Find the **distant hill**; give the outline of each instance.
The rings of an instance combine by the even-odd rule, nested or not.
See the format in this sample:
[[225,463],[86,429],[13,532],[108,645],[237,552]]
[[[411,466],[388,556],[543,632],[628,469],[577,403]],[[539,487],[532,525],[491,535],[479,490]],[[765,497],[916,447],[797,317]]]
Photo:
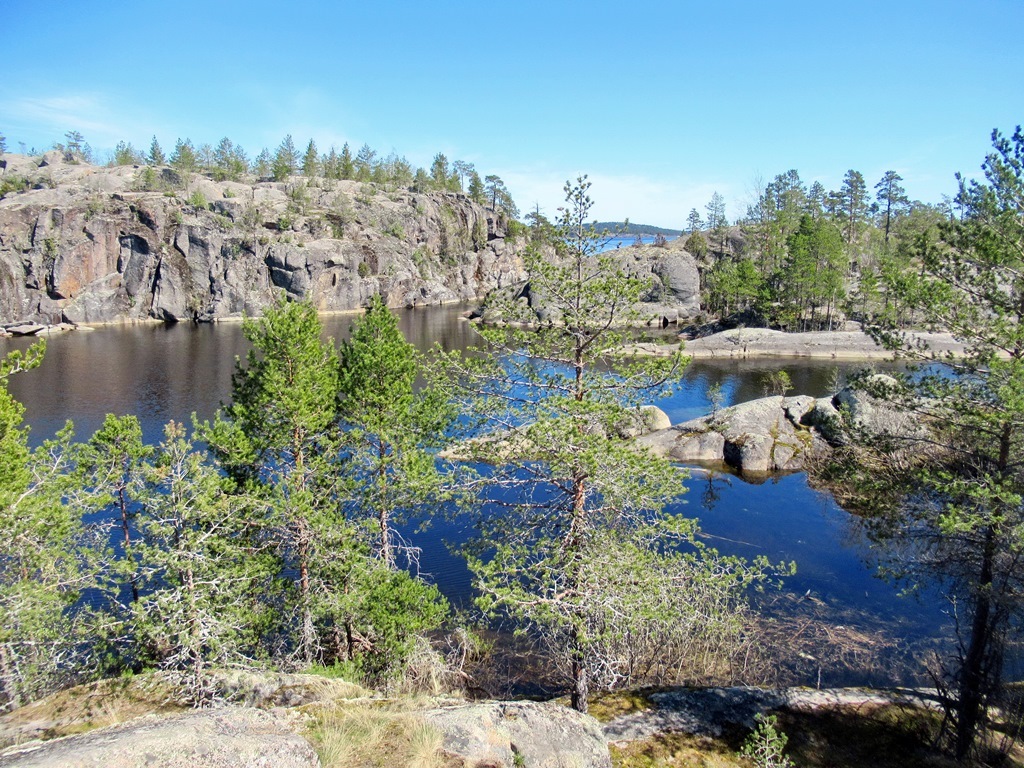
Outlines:
[[678,236],[682,234],[681,230],[658,227],[650,225],[618,222],[598,222],[594,225],[597,230],[616,230],[623,227],[623,234],[628,235],[652,235],[661,234],[667,236]]

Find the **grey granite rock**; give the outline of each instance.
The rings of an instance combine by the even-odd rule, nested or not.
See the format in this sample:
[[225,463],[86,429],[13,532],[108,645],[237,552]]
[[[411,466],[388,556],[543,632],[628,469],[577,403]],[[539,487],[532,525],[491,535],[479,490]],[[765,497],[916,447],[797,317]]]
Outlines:
[[424,718],[442,733],[444,750],[460,758],[469,766],[488,766],[492,768],[511,768],[522,765],[531,768],[610,768],[611,762],[605,738],[596,720],[566,707],[550,703],[520,702],[486,702],[426,711]]

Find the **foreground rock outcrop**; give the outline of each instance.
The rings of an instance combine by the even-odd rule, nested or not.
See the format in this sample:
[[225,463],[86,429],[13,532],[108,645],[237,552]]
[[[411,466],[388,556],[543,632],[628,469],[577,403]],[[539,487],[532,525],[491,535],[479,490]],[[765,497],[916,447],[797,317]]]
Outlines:
[[838,688],[832,689],[731,687],[713,688],[675,688],[646,695],[646,707],[614,718],[603,725],[603,732],[609,741],[617,743],[647,739],[660,734],[679,732],[712,737],[720,736],[729,726],[739,726],[747,730],[755,728],[757,715],[785,709],[792,711],[832,711],[894,705],[903,707],[930,710],[939,710],[939,697],[934,690]]
[[485,702],[428,711],[424,713],[425,720],[443,733],[444,750],[462,759],[467,766],[554,768],[573,766],[580,768],[611,768],[611,761],[605,739],[597,720],[558,704],[518,701],[514,702]]
[[311,744],[299,734],[300,719],[284,711],[270,711],[247,708],[226,708],[213,710],[198,710],[177,714],[141,717],[126,723],[79,735],[30,744],[8,750],[0,759],[0,766],[23,768],[84,768],[89,765],[107,768],[142,768],[148,766],[173,768],[316,768],[320,762]]
[[596,720],[559,704],[509,701],[472,702],[444,696],[433,699],[388,697],[340,679],[314,675],[260,671],[219,670],[210,678],[216,709],[192,710],[174,677],[158,672],[101,680],[66,689],[0,716],[0,766],[108,766],[112,768],[171,767],[226,768],[318,766],[316,748],[330,761],[343,754],[360,763],[374,742],[359,739],[371,722],[388,730],[399,742],[424,727],[450,766],[508,766],[604,768],[611,765],[606,741]]

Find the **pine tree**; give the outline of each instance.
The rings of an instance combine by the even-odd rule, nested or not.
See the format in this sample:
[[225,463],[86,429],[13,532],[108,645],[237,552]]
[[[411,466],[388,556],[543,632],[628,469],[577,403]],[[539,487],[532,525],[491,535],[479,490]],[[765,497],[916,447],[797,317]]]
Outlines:
[[959,761],[971,754],[990,707],[998,701],[1008,636],[1024,608],[1024,536],[1024,468],[1018,458],[1024,454],[1024,228],[1024,135],[1019,127],[1010,139],[994,131],[993,150],[984,161],[985,182],[961,182],[957,203],[963,206],[964,217],[942,223],[938,243],[920,237],[914,263],[884,273],[889,295],[913,312],[930,329],[947,331],[965,346],[963,357],[940,356],[904,337],[894,326],[875,329],[877,339],[907,358],[924,361],[927,367],[893,385],[873,379],[863,384],[868,391],[911,415],[915,428],[909,434],[877,435],[851,449],[851,502],[865,505],[886,535],[899,535],[898,549],[910,556],[899,567],[913,579],[940,576],[958,607],[958,651],[945,669],[944,688],[949,704],[947,724],[953,724],[952,749]]
[[814,219],[805,213],[799,227],[788,239],[786,260],[781,281],[786,302],[796,315],[791,321],[798,323],[801,330],[818,329],[818,309],[825,307],[827,328],[831,331],[835,311],[844,295],[844,281],[846,270],[846,262],[841,233],[829,222]]
[[712,239],[717,245],[719,253],[724,252],[726,243],[728,220],[726,216],[726,208],[723,196],[716,191],[706,207],[707,215],[706,224],[711,233]]
[[321,166],[323,170],[323,174],[325,178],[330,179],[337,180],[341,178],[340,171],[340,158],[333,145],[328,154],[321,159]]
[[245,320],[242,330],[253,347],[244,366],[238,360],[232,380],[232,402],[202,432],[202,437],[231,478],[249,492],[265,499],[278,523],[273,524],[288,566],[294,569],[298,627],[297,654],[307,665],[321,658],[322,648],[318,625],[322,602],[343,585],[335,585],[325,571],[332,557],[344,561],[351,535],[341,515],[338,476],[339,447],[337,437],[338,357],[333,344],[320,340],[321,327],[314,307],[309,302],[290,302],[282,298],[258,320]]
[[[393,436],[392,427],[368,410],[375,397],[371,387],[387,387],[392,396],[401,397],[408,374],[397,339],[376,349],[372,330],[387,327],[386,319],[377,311],[349,346],[344,370],[332,342],[321,340],[321,326],[311,303],[280,301],[259,320],[244,322],[243,329],[253,348],[244,367],[238,361],[233,379],[232,403],[200,432],[227,475],[265,514],[258,522],[249,514],[251,524],[260,526],[276,544],[281,559],[280,570],[294,574],[291,593],[294,616],[281,616],[281,631],[296,632],[294,655],[305,664],[352,659],[369,678],[387,678],[399,670],[418,633],[436,629],[447,613],[447,605],[437,590],[373,554],[343,508],[351,497],[352,477],[371,483],[358,502],[387,505],[386,536],[374,538],[393,542],[392,516],[404,504],[415,505],[425,484],[410,480],[429,474],[423,467],[425,453],[414,457],[412,435]],[[367,471],[355,461],[374,457],[365,445],[382,446],[382,436],[388,440],[385,459]],[[347,423],[357,434],[342,436],[339,429],[339,404],[342,380],[345,384]],[[395,418],[411,418],[396,408],[404,401],[414,413],[423,405],[402,400],[387,404]],[[416,425],[410,419],[406,426],[427,430],[429,421]],[[359,522],[367,512],[351,504]],[[380,505],[371,514],[379,520]],[[391,460],[400,455],[402,466]]]
[[826,197],[826,190],[819,180],[812,183],[807,195],[807,213],[817,220],[823,215]]
[[461,160],[457,160],[452,163],[452,170],[457,178],[458,185],[456,191],[462,192],[465,188],[464,183],[466,178],[475,170],[473,164]]
[[93,583],[81,569],[77,543],[81,535],[81,524],[72,507],[63,500],[75,490],[70,483],[70,424],[53,440],[49,440],[33,452],[27,448],[27,430],[22,427],[24,408],[10,394],[6,386],[10,376],[40,365],[46,344],[38,343],[25,352],[15,351],[0,360],[0,528],[4,532],[0,542],[0,687],[0,702],[16,707],[74,681],[80,656],[87,651],[84,635],[79,631],[82,612],[73,609],[82,591]]
[[351,152],[347,141],[343,146],[341,154],[339,170],[340,179],[345,180],[351,180],[355,178],[355,166]]
[[131,606],[131,624],[143,653],[165,670],[178,676],[195,704],[207,703],[214,694],[208,671],[214,667],[252,667],[269,604],[260,605],[275,574],[275,561],[254,522],[259,520],[259,506],[243,494],[225,492],[226,479],[196,451],[183,426],[172,422],[165,428],[165,435],[152,460],[140,467],[132,490],[142,501],[137,524],[140,540],[130,548],[137,560],[142,584],[141,594]]
[[239,181],[248,169],[248,163],[245,152],[240,146],[236,145],[228,138],[224,136],[213,150],[212,155],[212,174],[215,179],[221,181],[226,180]]
[[254,159],[251,166],[251,171],[258,181],[270,176],[272,172],[272,166],[273,160],[268,149],[264,147]]
[[484,183],[476,170],[471,170],[469,176],[470,180],[468,186],[467,193],[471,200],[481,205],[485,204],[486,200],[486,193]]
[[379,296],[374,296],[366,313],[352,328],[351,338],[342,345],[340,352],[341,417],[346,425],[345,444],[350,454],[346,469],[353,477],[356,494],[353,504],[355,513],[375,520],[378,531],[377,553],[388,567],[395,568],[400,553],[415,556],[414,551],[400,543],[396,528],[415,510],[437,499],[441,493],[442,477],[438,471],[431,450],[439,447],[454,417],[452,409],[439,389],[429,388],[414,392],[414,384],[420,368],[415,348],[403,338],[395,317]]
[[63,150],[65,162],[75,163],[91,161],[91,149],[81,133],[76,130],[72,130],[65,133],[65,144],[56,146]]
[[518,218],[519,213],[511,195],[501,178],[496,175],[488,175],[485,179],[485,192],[489,200],[489,206],[493,211],[502,211],[509,220]]
[[439,190],[443,190],[447,189],[450,173],[448,159],[443,153],[437,153],[433,159],[430,170],[430,175],[435,188]]
[[147,163],[152,166],[162,166],[167,164],[166,158],[161,146],[158,141],[156,136],[154,134],[151,144],[148,156],[147,157]]
[[284,181],[298,170],[298,154],[293,142],[291,135],[289,133],[279,146],[274,155],[271,167],[271,173],[274,181]]
[[136,416],[130,415],[121,418],[109,413],[98,431],[77,451],[76,460],[79,479],[84,488],[92,490],[96,495],[91,504],[112,514],[115,539],[124,554],[119,569],[130,587],[133,603],[139,599],[138,571],[132,550],[134,523],[139,501],[132,496],[132,485],[142,463],[152,452],[152,448],[143,443],[141,424]]
[[904,179],[894,171],[886,171],[882,179],[875,185],[876,197],[879,207],[884,229],[885,243],[889,244],[892,219],[909,208],[909,200],[904,189],[900,183]]
[[845,175],[841,189],[837,194],[838,203],[840,207],[842,220],[842,227],[847,245],[852,245],[859,237],[867,218],[868,213],[867,190],[862,174],[851,169]]
[[310,140],[307,146],[302,165],[303,175],[308,178],[312,178],[318,176],[320,172],[320,163],[317,148],[313,139]]
[[687,233],[692,234],[699,232],[702,228],[702,220],[700,215],[696,208],[692,208],[687,218]]
[[359,150],[353,162],[353,178],[358,181],[365,182],[371,181],[376,167],[376,152],[367,144],[363,144]]
[[189,139],[182,140],[178,139],[174,149],[170,157],[170,165],[174,168],[182,175],[187,186],[191,176],[198,168],[198,159],[194,147]]
[[[694,613],[693,593],[668,585],[713,581],[710,553],[692,557],[673,554],[673,544],[693,542],[694,523],[664,513],[664,505],[682,491],[681,475],[673,466],[630,445],[623,435],[645,420],[639,404],[679,378],[685,360],[680,354],[661,360],[625,360],[611,352],[627,338],[621,328],[636,320],[635,304],[650,285],[624,273],[615,256],[597,253],[604,238],[586,222],[592,205],[585,176],[566,186],[566,202],[556,228],[564,257],[553,263],[534,251],[525,257],[533,306],[513,300],[493,302],[485,308],[487,316],[510,322],[499,327],[481,327],[491,354],[477,359],[449,359],[449,375],[475,394],[493,432],[464,446],[468,459],[497,465],[489,476],[501,505],[499,515],[485,509],[476,522],[483,534],[478,555],[469,557],[483,610],[512,618],[544,647],[569,684],[573,707],[585,712],[591,683],[609,686],[624,672],[631,649],[623,639],[643,625],[665,642],[676,631],[690,632],[687,618]],[[722,579],[714,591],[737,597]],[[740,566],[731,574],[752,573]]]

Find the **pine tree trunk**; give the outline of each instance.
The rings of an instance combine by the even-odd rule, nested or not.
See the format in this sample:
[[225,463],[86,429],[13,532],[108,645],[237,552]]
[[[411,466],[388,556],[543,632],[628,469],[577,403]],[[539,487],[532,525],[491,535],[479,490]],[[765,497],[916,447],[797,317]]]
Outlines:
[[299,595],[301,615],[300,643],[299,654],[305,663],[310,666],[315,660],[315,629],[311,601],[311,592],[309,570],[309,546],[307,532],[304,525],[302,525],[298,547],[299,571]]
[[570,643],[572,648],[572,679],[571,705],[573,709],[584,714],[588,713],[589,683],[589,677],[583,651],[579,642],[577,630],[573,630]]
[[0,675],[2,673],[3,685],[9,697],[12,710],[17,709],[23,704],[19,691],[19,687],[17,683],[15,671],[12,667],[11,661],[10,652],[6,644],[0,644]]
[[381,540],[381,556],[386,566],[391,570],[395,570],[395,561],[393,549],[391,543],[391,535],[388,505],[386,499],[387,485],[386,462],[386,445],[382,439],[379,444],[378,463],[378,477],[380,489],[379,500],[380,504],[378,518]]
[[992,606],[991,591],[993,579],[994,531],[990,526],[986,531],[984,547],[969,645],[961,671],[957,712],[955,754],[958,760],[965,759],[973,746],[978,726],[982,716],[983,701],[989,681],[985,673],[984,666],[994,640],[990,620]]

